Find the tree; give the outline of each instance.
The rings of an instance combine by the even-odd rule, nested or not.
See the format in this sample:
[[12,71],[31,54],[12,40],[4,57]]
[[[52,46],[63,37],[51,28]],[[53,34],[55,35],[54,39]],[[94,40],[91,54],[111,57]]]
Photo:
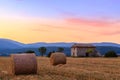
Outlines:
[[24,53],[34,53],[34,51],[33,50],[29,50]]
[[104,57],[118,57],[115,51],[107,51],[109,52],[105,53]]
[[60,47],[58,48],[58,52],[63,52],[64,50],[64,48]]
[[86,53],[86,57],[88,57],[90,53],[93,53],[93,49],[87,49]]
[[38,49],[42,56],[46,53],[47,50],[46,47],[41,47]]

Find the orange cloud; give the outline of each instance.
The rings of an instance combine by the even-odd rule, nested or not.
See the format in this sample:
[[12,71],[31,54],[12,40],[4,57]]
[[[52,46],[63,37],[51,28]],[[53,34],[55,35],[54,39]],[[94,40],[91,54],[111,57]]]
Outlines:
[[[0,25],[0,36],[5,37],[3,38],[8,38],[23,42],[27,43],[32,42],[37,42],[41,41],[48,42],[83,42],[89,42],[106,41],[110,41],[120,42],[120,40],[116,39],[120,36],[120,32],[119,28],[120,24],[118,20],[118,22],[113,21],[113,22],[109,20],[92,20],[84,18],[76,18],[72,17],[59,19],[49,18],[27,18],[27,16],[24,20],[24,18],[16,19],[17,18],[0,19],[1,24]],[[112,39],[111,37],[112,34]]]
[[[41,23],[36,26],[38,27],[32,27],[31,31],[32,30],[33,31],[44,32],[59,31],[65,31],[65,30],[69,32],[74,31],[77,33],[81,32],[85,32],[87,33],[99,35],[104,36],[104,35],[106,36],[111,35],[115,35],[119,34],[118,28],[120,24],[119,25],[119,21],[113,21],[113,22],[109,20],[102,20],[104,21],[100,20],[92,20],[88,19],[90,20],[83,18],[85,19],[79,18],[66,18],[62,20],[64,21],[60,24],[54,23],[54,21],[50,23]],[[77,25],[70,25],[72,24],[79,24]],[[59,23],[59,19],[58,22]],[[66,22],[67,20],[67,24]],[[81,26],[83,27],[80,27]]]
[[120,34],[120,31],[110,31],[108,32],[102,32],[99,34],[104,35],[116,35]]

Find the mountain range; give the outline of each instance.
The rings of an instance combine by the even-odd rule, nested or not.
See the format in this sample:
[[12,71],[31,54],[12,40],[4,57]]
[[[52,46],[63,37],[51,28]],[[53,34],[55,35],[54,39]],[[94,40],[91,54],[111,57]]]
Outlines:
[[[50,43],[40,42],[27,44],[21,43],[13,40],[0,38],[0,55],[4,55],[2,54],[7,55],[8,55],[12,53],[22,52],[30,49],[35,51],[37,54],[38,56],[39,54],[39,53],[37,49],[38,49],[38,48],[43,46],[48,48],[48,51],[53,50],[51,51],[55,50],[54,51],[59,47],[64,47],[65,49],[65,51],[64,52],[70,55],[70,48],[75,42],[68,43],[62,42],[54,43]],[[120,53],[120,44],[108,42],[103,42],[99,43],[90,43],[97,47],[97,50],[103,54],[107,51],[109,50],[113,50],[117,52],[118,53]]]

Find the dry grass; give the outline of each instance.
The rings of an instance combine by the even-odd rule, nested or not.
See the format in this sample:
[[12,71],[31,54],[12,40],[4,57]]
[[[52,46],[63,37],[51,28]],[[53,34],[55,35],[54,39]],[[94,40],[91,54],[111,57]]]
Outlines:
[[11,58],[7,57],[9,58],[1,57],[0,58],[0,78],[1,78],[0,80],[120,80],[120,58],[67,58],[67,64],[65,65],[51,66],[49,60],[49,58],[39,57],[37,58],[38,62],[38,74],[36,75],[21,75],[15,76],[11,74],[11,64],[9,59]]

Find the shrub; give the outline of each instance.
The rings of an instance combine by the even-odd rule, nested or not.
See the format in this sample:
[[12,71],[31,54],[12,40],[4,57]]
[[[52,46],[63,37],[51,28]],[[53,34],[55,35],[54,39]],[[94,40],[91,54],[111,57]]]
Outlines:
[[117,52],[112,51],[108,51],[104,56],[105,57],[118,57],[116,53]]
[[64,48],[60,47],[59,47],[57,51],[58,52],[63,52],[64,50]]
[[55,51],[51,51],[53,52],[49,52],[47,56],[48,57],[49,57],[53,54],[51,53],[55,53]]
[[24,53],[34,53],[34,51],[33,50],[29,50]]
[[53,52],[49,52],[47,57],[50,57],[52,53]]

